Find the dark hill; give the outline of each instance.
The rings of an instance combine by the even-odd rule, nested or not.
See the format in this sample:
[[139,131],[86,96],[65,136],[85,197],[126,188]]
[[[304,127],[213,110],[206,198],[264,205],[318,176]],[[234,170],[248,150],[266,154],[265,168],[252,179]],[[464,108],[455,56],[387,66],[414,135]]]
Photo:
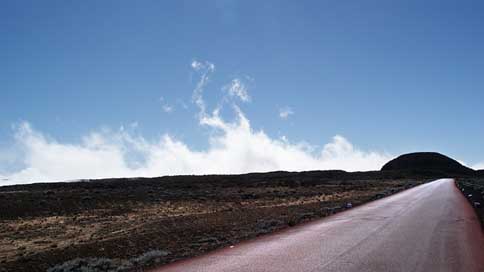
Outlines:
[[390,161],[382,167],[382,171],[401,171],[424,172],[432,172],[444,174],[461,175],[471,175],[476,172],[472,169],[464,166],[455,160],[439,153],[431,152],[419,152],[417,153],[404,154]]

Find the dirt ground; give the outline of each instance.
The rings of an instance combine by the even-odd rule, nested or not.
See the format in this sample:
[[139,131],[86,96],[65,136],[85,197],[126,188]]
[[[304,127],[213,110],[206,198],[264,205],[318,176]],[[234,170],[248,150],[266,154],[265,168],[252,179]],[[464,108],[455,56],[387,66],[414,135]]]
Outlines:
[[171,177],[148,179],[126,179],[0,187],[0,271],[45,271],[49,268],[76,258],[100,257],[114,259],[127,260],[151,251],[164,252],[145,262],[139,262],[128,270],[141,270],[145,267],[167,263],[201,254],[205,252],[232,244],[346,209],[349,203],[354,206],[421,184],[426,180],[392,179],[352,179],[347,177],[337,179],[327,174],[309,173],[289,174],[284,172],[252,175],[228,176]]

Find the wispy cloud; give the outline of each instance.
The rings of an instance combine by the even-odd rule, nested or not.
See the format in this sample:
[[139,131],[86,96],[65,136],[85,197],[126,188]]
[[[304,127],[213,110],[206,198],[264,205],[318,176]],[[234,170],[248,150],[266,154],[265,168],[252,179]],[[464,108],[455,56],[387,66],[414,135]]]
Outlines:
[[191,64],[191,66],[194,70],[198,71],[201,70],[207,70],[211,72],[212,72],[215,70],[215,66],[214,64],[207,61],[202,62],[195,60],[193,60]]
[[162,103],[162,108],[163,112],[167,113],[171,113],[174,109],[174,107],[166,103],[165,99],[163,98],[165,97],[161,97],[159,98],[161,105]]
[[169,113],[173,111],[173,107],[169,105],[163,105],[162,108],[164,112]]
[[231,83],[223,87],[223,90],[227,91],[230,96],[234,97],[238,97],[241,101],[245,102],[249,102],[251,98],[250,97],[247,90],[247,87],[241,79],[237,78],[236,78],[231,81]]
[[284,107],[279,109],[279,117],[284,120],[286,120],[289,116],[294,114],[294,111],[289,107]]
[[196,85],[195,89],[193,90],[192,97],[192,101],[196,104],[200,111],[199,112],[200,117],[203,117],[206,113],[206,109],[205,102],[203,98],[203,92],[205,87],[208,83],[211,75],[215,70],[215,65],[207,61],[201,62],[194,60],[191,65],[194,70],[200,74],[200,79]]
[[95,131],[82,137],[79,143],[60,142],[35,129],[27,122],[20,124],[15,131],[15,141],[24,151],[23,160],[24,168],[19,171],[0,173],[0,185],[16,183],[69,180],[90,178],[154,176],[184,174],[217,174],[244,173],[258,171],[286,170],[293,171],[321,169],[376,170],[392,157],[386,153],[361,150],[355,147],[343,136],[337,135],[320,149],[310,148],[306,142],[292,142],[286,138],[273,138],[261,130],[254,130],[246,116],[234,101],[230,102],[237,118],[229,121],[222,117],[218,107],[207,113],[203,92],[210,75],[216,69],[213,64],[206,62],[194,62],[191,67],[199,73],[200,79],[193,91],[193,101],[199,108],[198,124],[212,131],[207,138],[208,146],[205,150],[195,150],[182,141],[166,133],[155,141],[151,141],[138,134],[135,127],[128,131],[120,129],[114,131],[106,130]]

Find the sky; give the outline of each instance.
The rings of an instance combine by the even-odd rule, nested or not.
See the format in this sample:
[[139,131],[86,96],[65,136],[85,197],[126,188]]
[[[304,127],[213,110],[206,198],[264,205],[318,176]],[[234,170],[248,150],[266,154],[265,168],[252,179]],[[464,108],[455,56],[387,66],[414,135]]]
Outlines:
[[230,1],[13,1],[7,0],[0,3],[0,185],[22,183],[110,177],[156,176],[182,174],[239,173],[258,171],[287,170],[343,169],[349,171],[378,169],[388,160],[404,153],[419,151],[441,152],[471,167],[484,169],[484,106],[484,26],[482,1]]

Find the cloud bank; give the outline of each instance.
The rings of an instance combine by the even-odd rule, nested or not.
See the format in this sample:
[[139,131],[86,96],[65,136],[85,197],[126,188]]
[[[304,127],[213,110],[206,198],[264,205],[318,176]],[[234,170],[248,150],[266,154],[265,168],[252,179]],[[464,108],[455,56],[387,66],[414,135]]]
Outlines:
[[[296,143],[290,142],[286,137],[273,138],[261,130],[254,130],[245,115],[233,100],[224,100],[234,110],[236,117],[231,121],[225,120],[220,114],[221,104],[208,113],[203,93],[216,66],[208,62],[192,61],[192,68],[200,77],[192,95],[193,102],[198,108],[198,124],[212,131],[208,137],[208,148],[198,151],[167,133],[157,140],[151,141],[136,133],[135,128],[128,131],[122,128],[115,131],[105,130],[96,131],[82,137],[80,143],[62,143],[36,130],[27,122],[20,124],[15,131],[15,141],[22,150],[22,162],[24,166],[21,170],[10,173],[0,173],[0,185],[52,181],[115,177],[146,177],[185,174],[227,174],[281,170],[294,171],[323,169],[364,170],[376,170],[393,157],[385,153],[361,150],[355,147],[343,136],[337,135],[320,149],[312,147],[302,142]],[[225,91],[243,101],[248,101],[250,97],[247,88],[238,80],[232,80]]]
[[121,129],[115,132],[104,131],[91,133],[83,138],[81,143],[76,144],[62,143],[47,137],[32,128],[30,124],[24,123],[16,130],[16,141],[25,149],[24,169],[4,176],[3,184],[44,181],[56,181],[95,178],[153,176],[187,174],[225,174],[280,170],[292,171],[322,169],[367,170],[379,169],[391,156],[374,152],[365,152],[357,149],[342,136],[336,136],[318,152],[308,149],[307,145],[288,142],[284,139],[273,139],[262,131],[254,131],[243,114],[240,111],[237,120],[232,123],[228,123],[215,114],[203,120],[203,124],[221,130],[220,134],[208,138],[210,144],[208,149],[199,151],[191,149],[184,143],[168,135],[164,135],[156,142],[149,142],[141,136],[136,136]]

